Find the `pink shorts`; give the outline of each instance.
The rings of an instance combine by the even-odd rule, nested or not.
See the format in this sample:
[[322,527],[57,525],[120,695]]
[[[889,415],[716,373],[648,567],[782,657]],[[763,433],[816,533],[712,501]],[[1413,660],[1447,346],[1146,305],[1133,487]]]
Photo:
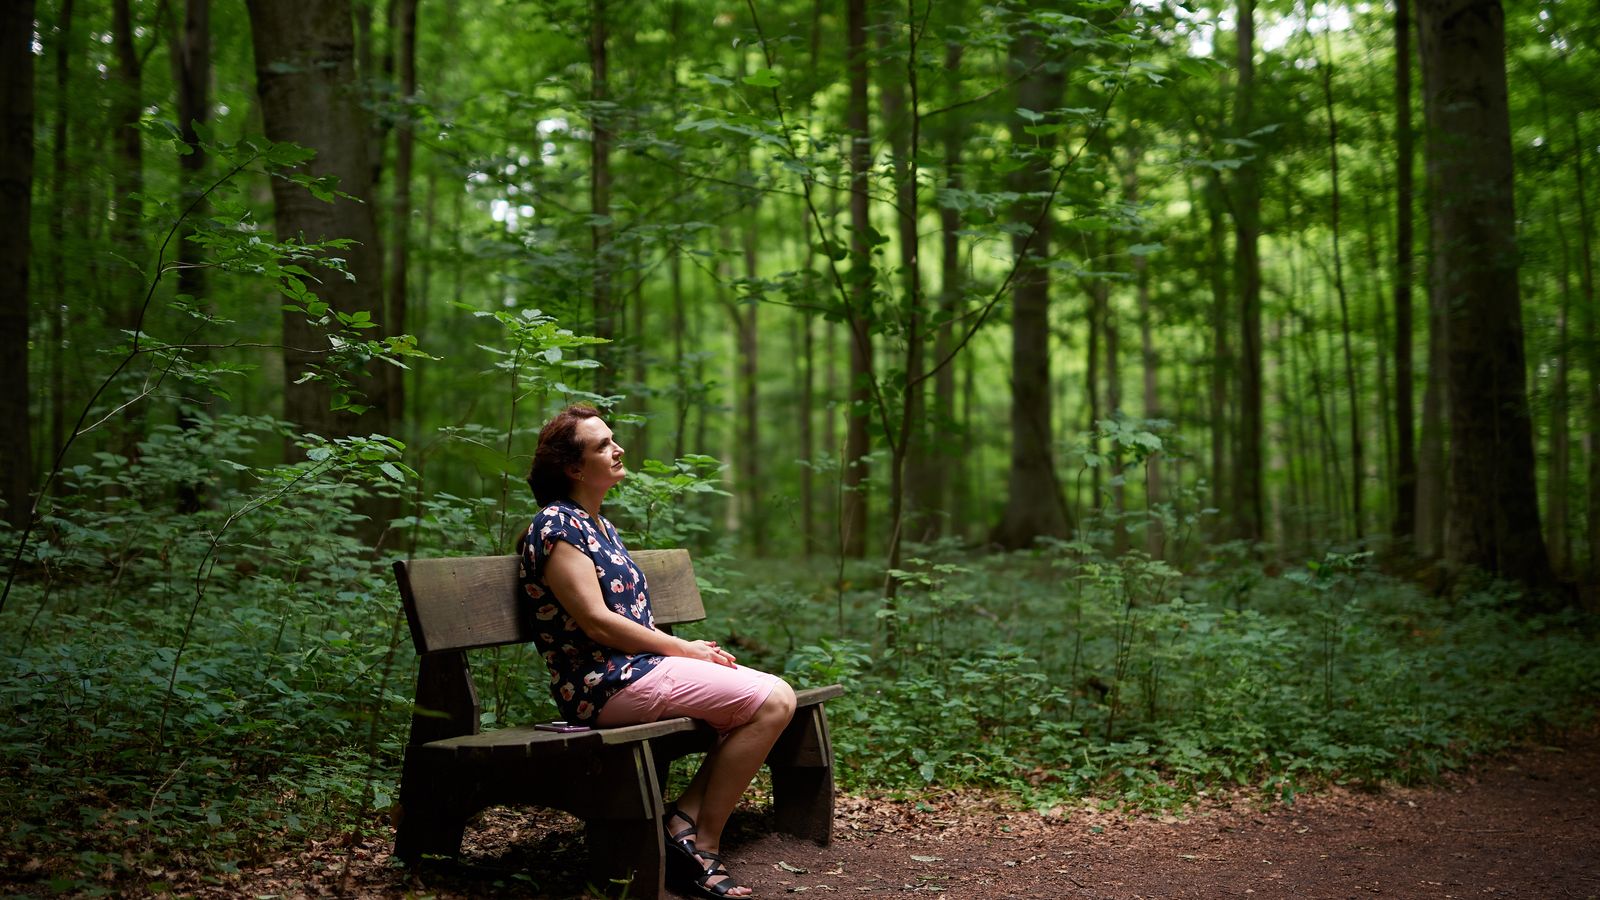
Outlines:
[[776,676],[747,667],[729,667],[703,660],[681,657],[666,657],[641,680],[630,685],[607,699],[596,721],[599,726],[608,727],[645,723],[681,715],[705,721],[723,735],[751,721],[779,680]]

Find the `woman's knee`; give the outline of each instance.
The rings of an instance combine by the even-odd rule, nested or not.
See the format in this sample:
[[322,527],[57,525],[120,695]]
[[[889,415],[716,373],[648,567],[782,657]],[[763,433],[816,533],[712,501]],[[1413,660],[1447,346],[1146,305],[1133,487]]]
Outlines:
[[792,718],[797,706],[796,695],[791,685],[779,678],[757,714],[786,723]]

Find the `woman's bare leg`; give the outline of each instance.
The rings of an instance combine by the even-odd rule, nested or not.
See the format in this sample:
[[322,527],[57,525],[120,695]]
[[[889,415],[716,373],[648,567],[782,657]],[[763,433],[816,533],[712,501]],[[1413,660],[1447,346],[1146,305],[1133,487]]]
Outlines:
[[[700,768],[677,802],[678,808],[696,821],[697,833],[694,839],[697,849],[719,854],[722,833],[739,798],[749,785],[773,745],[792,718],[796,707],[795,691],[781,679],[749,722],[729,732],[706,756]],[[740,897],[750,894],[749,887],[742,886],[729,892],[729,896]]]

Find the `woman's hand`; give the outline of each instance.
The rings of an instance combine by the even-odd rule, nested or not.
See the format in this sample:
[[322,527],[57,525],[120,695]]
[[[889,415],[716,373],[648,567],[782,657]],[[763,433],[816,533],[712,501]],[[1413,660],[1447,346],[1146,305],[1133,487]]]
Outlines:
[[689,658],[705,660],[732,668],[736,666],[736,657],[730,652],[720,647],[713,641],[695,640],[697,641],[682,641],[682,651],[677,655]]

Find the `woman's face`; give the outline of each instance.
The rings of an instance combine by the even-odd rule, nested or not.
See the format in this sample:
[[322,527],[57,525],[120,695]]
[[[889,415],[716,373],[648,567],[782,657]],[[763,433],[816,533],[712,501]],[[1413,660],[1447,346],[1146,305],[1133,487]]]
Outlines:
[[625,451],[615,440],[611,430],[598,416],[580,420],[576,428],[575,437],[584,449],[581,464],[568,471],[575,483],[594,488],[606,490],[623,480],[627,473],[622,461]]

